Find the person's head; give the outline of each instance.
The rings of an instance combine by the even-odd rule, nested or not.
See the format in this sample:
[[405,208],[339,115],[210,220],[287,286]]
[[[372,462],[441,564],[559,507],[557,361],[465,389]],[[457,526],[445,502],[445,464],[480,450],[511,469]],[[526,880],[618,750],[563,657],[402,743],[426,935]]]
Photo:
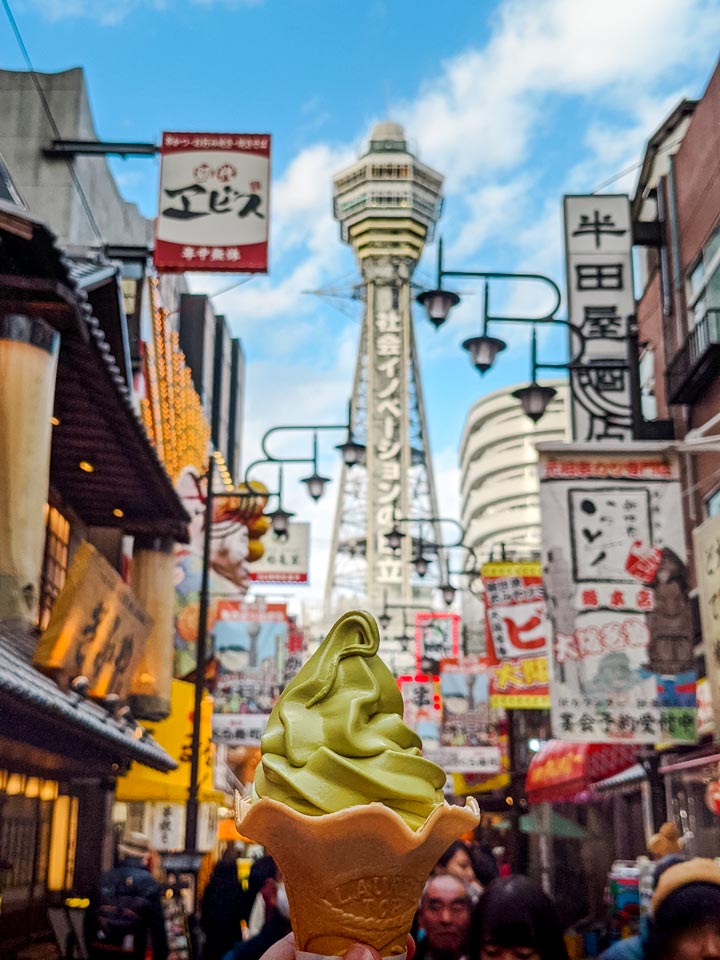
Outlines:
[[665,870],[659,878],[652,900],[652,922],[648,954],[655,960],[720,960],[720,867],[711,859],[696,858],[673,865]]
[[471,913],[471,901],[465,882],[450,874],[442,874],[431,878],[426,885],[421,898],[418,919],[420,925],[426,934],[428,944],[433,954],[451,957],[459,957],[464,952],[469,933]]
[[248,892],[251,904],[254,902],[255,898],[268,880],[278,881],[279,875],[279,871],[274,859],[268,855],[259,858],[252,865],[248,880]]
[[491,882],[499,876],[499,867],[495,856],[493,852],[485,846],[474,846],[471,850],[471,856],[476,877],[483,888],[487,887]]
[[228,848],[223,853],[221,857],[216,864],[213,871],[213,875],[217,880],[228,881],[235,883],[239,883],[237,868],[237,854],[233,848]]
[[469,847],[463,841],[457,840],[451,844],[439,859],[436,868],[436,873],[445,873],[457,877],[466,884],[477,881],[474,866]]
[[145,867],[149,867],[152,861],[153,851],[151,843],[148,837],[140,832],[130,831],[125,834],[118,844],[117,851],[118,860],[122,863],[129,862],[139,863]]
[[561,924],[552,901],[539,887],[525,876],[518,875],[494,880],[478,902],[473,919],[473,931],[471,942],[476,945],[480,960],[567,960],[567,953]]

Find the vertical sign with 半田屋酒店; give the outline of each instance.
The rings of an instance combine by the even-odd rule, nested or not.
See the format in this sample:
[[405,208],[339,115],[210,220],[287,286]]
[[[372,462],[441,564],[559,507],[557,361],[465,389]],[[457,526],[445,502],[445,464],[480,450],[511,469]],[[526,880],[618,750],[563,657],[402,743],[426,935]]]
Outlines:
[[696,738],[696,677],[693,630],[677,455],[668,447],[639,442],[620,445],[578,445],[540,444],[540,494],[544,583],[549,614],[553,629],[551,684],[551,718],[554,737],[575,742],[622,742],[631,743],[694,742]]
[[632,273],[632,236],[629,198],[624,195],[565,196],[564,208],[567,282],[569,319],[583,337],[571,336],[570,355],[575,357],[582,346],[582,361],[570,369],[572,430],[573,438],[579,442],[632,439],[633,429],[629,359],[629,348],[635,309]]
[[159,272],[205,271],[220,272],[268,272],[270,159],[271,137],[266,134],[218,134],[165,132],[162,140],[159,208],[156,224],[154,263]]

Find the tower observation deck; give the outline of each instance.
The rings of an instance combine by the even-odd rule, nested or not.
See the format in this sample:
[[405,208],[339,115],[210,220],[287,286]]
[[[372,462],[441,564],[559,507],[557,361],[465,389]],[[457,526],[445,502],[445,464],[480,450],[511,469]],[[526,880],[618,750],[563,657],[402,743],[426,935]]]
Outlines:
[[[387,604],[413,604],[430,609],[431,588],[445,563],[440,532],[428,524],[401,524],[402,531],[407,534],[396,554],[389,548],[384,536],[392,527],[395,518],[439,516],[433,476],[411,312],[411,277],[427,240],[431,238],[442,207],[442,177],[410,152],[402,126],[384,121],[373,128],[367,153],[334,177],[334,216],[340,222],[341,239],[353,247],[361,271],[364,311],[353,389],[352,426],[367,447],[364,469],[343,470],[334,527],[326,589],[326,615],[330,617],[351,599],[363,603],[376,614]],[[432,562],[425,583],[414,575],[412,561],[419,551]],[[408,610],[408,630],[403,630],[403,613],[399,610],[387,635],[412,634],[412,614]],[[399,667],[408,663],[399,646],[396,659]]]

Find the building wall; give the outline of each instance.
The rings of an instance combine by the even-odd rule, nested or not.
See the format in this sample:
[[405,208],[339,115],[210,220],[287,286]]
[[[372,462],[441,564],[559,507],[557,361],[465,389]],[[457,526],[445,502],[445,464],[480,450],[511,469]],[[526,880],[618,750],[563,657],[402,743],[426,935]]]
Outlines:
[[[66,159],[47,158],[43,151],[55,137],[30,73],[17,71],[0,71],[0,148],[12,177],[32,212],[43,218],[58,236],[60,244],[72,253],[75,248],[98,247],[99,240],[83,207],[81,198],[73,182]],[[128,246],[148,246],[152,240],[153,226],[134,205],[123,200],[104,157],[81,157],[71,161],[105,244]],[[97,140],[82,69],[76,68],[62,72],[37,75],[63,139]]]
[[200,294],[182,294],[180,300],[178,329],[181,348],[192,371],[193,383],[202,403],[206,416],[210,422],[213,381],[214,360],[215,316],[207,296]]
[[566,380],[547,381],[559,391],[544,416],[536,425],[524,415],[518,401],[510,395],[514,387],[496,391],[480,399],[471,407],[464,426],[460,449],[461,499],[461,520],[466,532],[466,541],[485,560],[493,548],[498,556],[501,544],[509,551],[524,557],[539,551],[539,511],[536,442],[567,439],[569,429],[567,407],[568,390]]
[[[568,384],[562,380],[546,381],[559,391],[544,416],[536,425],[524,414],[518,401],[511,396],[515,386],[499,390],[482,397],[471,407],[465,422],[460,447],[461,522],[465,531],[465,543],[475,550],[481,562],[488,560],[491,554],[499,561],[504,547],[508,559],[529,559],[540,554],[540,516],[536,442],[569,439]],[[481,601],[467,591],[463,596],[463,614],[468,652],[482,652],[484,645],[484,611]]]
[[230,472],[236,482],[241,481],[242,445],[242,436],[244,417],[245,360],[241,339],[235,338],[231,342],[231,350],[230,409],[228,431],[228,454],[227,459]]
[[218,412],[217,439],[217,446],[221,450],[226,461],[229,453],[229,427],[232,361],[232,349],[228,326],[223,316],[217,316],[215,323],[215,375],[219,377],[220,387],[220,396]]
[[675,172],[680,231],[681,265],[684,274],[689,270],[717,222],[720,211],[720,66],[712,77],[703,97],[698,104],[675,160]]
[[[665,368],[683,347],[692,324],[688,309],[689,276],[697,263],[705,244],[720,221],[720,66],[715,72],[702,98],[697,104],[670,166],[657,181],[660,209],[666,209],[664,254],[667,258],[671,308],[667,316],[663,316],[659,268],[649,278],[637,307],[640,341],[656,342],[662,334],[664,351],[658,353],[658,372],[656,378],[659,399],[667,384],[662,382]],[[708,452],[703,454],[692,453],[681,458],[687,551],[692,557],[692,530],[706,518],[705,499],[720,488],[720,454]],[[690,430],[701,428],[720,412],[720,375],[714,375],[690,404],[669,403],[668,409],[674,423],[676,439],[682,440]],[[715,424],[705,435],[720,435],[720,424]],[[694,579],[693,563],[689,563],[690,575]],[[658,416],[662,416],[659,403]]]

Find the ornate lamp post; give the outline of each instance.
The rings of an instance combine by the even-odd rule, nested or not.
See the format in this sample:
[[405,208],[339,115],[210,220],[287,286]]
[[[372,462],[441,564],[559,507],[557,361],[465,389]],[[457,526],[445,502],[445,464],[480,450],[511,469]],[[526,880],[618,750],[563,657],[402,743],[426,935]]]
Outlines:
[[[569,320],[556,315],[561,303],[561,291],[553,279],[541,274],[486,271],[461,271],[444,269],[442,243],[439,239],[438,251],[437,288],[420,293],[416,299],[426,310],[430,321],[437,329],[445,322],[452,308],[461,301],[458,295],[442,287],[444,278],[449,277],[482,279],[484,283],[482,323],[480,335],[466,339],[461,346],[470,354],[471,361],[481,375],[491,368],[498,354],[507,348],[507,342],[490,334],[490,324],[504,323],[521,324],[532,327],[531,348],[531,383],[513,392],[513,396],[519,400],[526,415],[536,423],[541,419],[556,393],[554,389],[537,382],[538,370],[565,370],[578,374],[602,371],[609,376],[619,372],[628,373],[633,389],[632,415],[634,436],[640,436],[642,419],[637,390],[637,329],[634,315],[626,317],[626,329],[623,338],[627,346],[625,361],[594,360],[586,355],[587,338],[580,327]],[[544,286],[552,292],[551,308],[536,316],[524,317],[491,314],[489,306],[491,281],[521,282]],[[572,344],[571,355],[566,361],[539,361],[537,354],[536,327],[550,324],[561,325],[570,331]],[[575,376],[570,376],[570,387],[574,402],[584,405],[585,400],[573,391]],[[602,416],[596,409],[591,413],[597,418]]]

